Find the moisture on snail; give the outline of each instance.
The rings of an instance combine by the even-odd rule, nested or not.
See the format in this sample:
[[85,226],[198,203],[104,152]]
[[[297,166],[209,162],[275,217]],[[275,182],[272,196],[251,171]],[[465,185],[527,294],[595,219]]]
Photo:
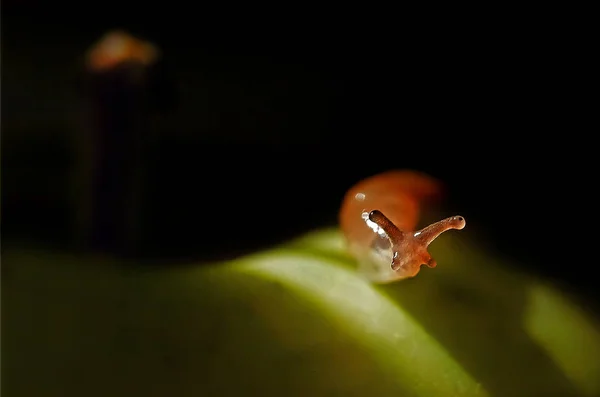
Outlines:
[[418,220],[420,204],[438,198],[441,193],[440,184],[429,176],[409,170],[399,170],[382,173],[363,180],[350,189],[345,195],[339,215],[340,225],[351,253],[358,261],[360,273],[372,282],[385,283],[416,276],[423,264],[433,269],[437,264],[427,250],[430,243],[442,233],[451,229],[464,229],[466,222],[462,216],[452,216],[415,231]]

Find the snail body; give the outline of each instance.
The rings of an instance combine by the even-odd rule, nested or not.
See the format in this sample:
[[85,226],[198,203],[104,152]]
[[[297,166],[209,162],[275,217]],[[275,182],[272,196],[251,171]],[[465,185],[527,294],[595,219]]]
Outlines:
[[406,170],[393,170],[364,179],[351,188],[344,197],[339,215],[339,222],[350,252],[358,260],[358,271],[370,281],[378,283],[386,283],[416,276],[423,264],[433,268],[438,264],[427,251],[429,244],[443,232],[450,229],[463,229],[466,223],[462,216],[453,216],[434,223],[420,230],[414,231],[418,222],[420,207],[423,203],[437,199],[441,194],[441,186],[435,179],[423,174]]

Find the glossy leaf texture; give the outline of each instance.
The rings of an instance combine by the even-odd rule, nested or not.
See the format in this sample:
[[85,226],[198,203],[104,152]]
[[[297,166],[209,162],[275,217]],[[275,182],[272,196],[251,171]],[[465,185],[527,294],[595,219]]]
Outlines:
[[199,396],[203,395],[310,396],[592,396],[600,394],[600,336],[597,319],[580,307],[565,291],[538,278],[515,271],[516,264],[507,264],[483,251],[463,234],[447,235],[431,246],[440,266],[422,271],[417,277],[386,285],[372,285],[358,276],[338,229],[319,230],[273,249],[228,262],[171,267],[149,268],[95,258],[28,250],[4,249],[2,273],[2,386],[4,395],[68,396],[145,395]]

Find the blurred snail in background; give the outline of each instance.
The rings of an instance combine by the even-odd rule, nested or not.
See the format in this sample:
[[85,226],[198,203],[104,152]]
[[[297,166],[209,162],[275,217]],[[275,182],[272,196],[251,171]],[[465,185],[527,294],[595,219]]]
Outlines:
[[463,229],[467,223],[462,216],[452,216],[434,223],[417,231],[413,231],[418,221],[420,204],[438,198],[441,193],[440,183],[425,174],[407,170],[390,171],[367,178],[359,182],[346,193],[339,214],[340,225],[351,253],[358,261],[358,272],[374,283],[386,283],[416,276],[422,264],[434,269],[437,264],[427,250],[430,243],[442,233],[451,229]]

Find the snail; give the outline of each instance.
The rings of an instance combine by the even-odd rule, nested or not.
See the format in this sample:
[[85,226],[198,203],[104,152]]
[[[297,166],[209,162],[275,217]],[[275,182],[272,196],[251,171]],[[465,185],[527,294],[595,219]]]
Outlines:
[[405,170],[393,170],[366,178],[348,190],[344,197],[339,214],[339,222],[350,252],[358,260],[358,272],[373,283],[387,283],[416,276],[423,264],[433,269],[437,264],[427,250],[429,244],[445,231],[452,229],[462,230],[467,223],[462,216],[452,216],[415,231],[421,204],[437,199],[441,194],[440,183],[427,175],[415,171]]
[[156,61],[159,55],[159,50],[151,43],[136,38],[123,31],[116,30],[109,32],[103,37],[88,51],[87,60],[90,70],[96,72],[100,72],[110,70],[123,63],[132,62],[145,66],[150,65]]

